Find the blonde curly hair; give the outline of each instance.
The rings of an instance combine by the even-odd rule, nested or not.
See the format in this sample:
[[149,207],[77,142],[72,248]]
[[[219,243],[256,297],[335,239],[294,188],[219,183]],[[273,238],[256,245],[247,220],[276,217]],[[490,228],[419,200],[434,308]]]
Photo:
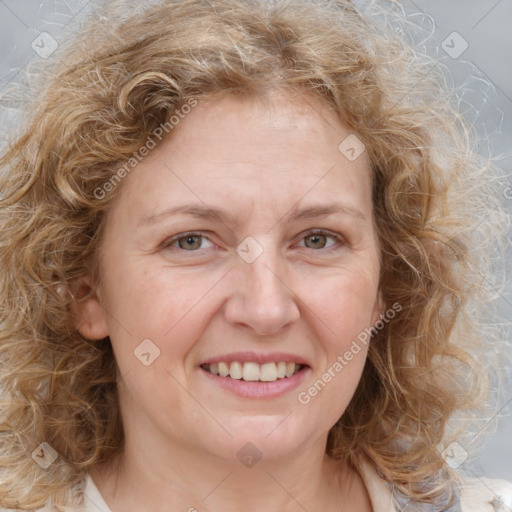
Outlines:
[[[90,341],[77,332],[72,312],[78,279],[91,273],[98,281],[103,222],[114,197],[124,189],[122,181],[107,194],[97,193],[170,116],[191,101],[228,94],[260,96],[275,89],[300,91],[322,97],[366,146],[373,168],[373,198],[382,259],[381,287],[385,304],[400,303],[401,313],[374,336],[359,387],[346,411],[329,433],[327,452],[333,457],[351,462],[361,453],[368,457],[384,479],[408,500],[449,505],[453,478],[437,446],[451,440],[446,424],[455,413],[476,407],[488,393],[488,379],[484,365],[495,334],[482,323],[488,313],[491,249],[508,222],[492,182],[492,165],[474,152],[474,139],[444,86],[442,73],[427,56],[420,56],[387,18],[393,3],[379,7],[372,2],[363,14],[348,1],[324,0],[161,0],[117,19],[114,11],[100,10],[74,36],[73,44],[58,51],[41,75],[28,122],[0,158],[0,254],[0,386],[5,393],[0,431],[0,506],[31,510],[48,504],[64,511],[71,492],[91,468],[121,453],[124,439],[116,386],[116,363],[109,340]],[[33,451],[46,441],[60,457],[44,471],[30,458]]]

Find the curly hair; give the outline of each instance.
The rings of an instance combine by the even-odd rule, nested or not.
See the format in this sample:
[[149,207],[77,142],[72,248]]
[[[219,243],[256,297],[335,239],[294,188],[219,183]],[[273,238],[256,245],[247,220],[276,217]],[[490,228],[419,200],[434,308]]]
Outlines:
[[[508,222],[490,178],[493,166],[474,151],[473,136],[453,103],[436,62],[418,53],[387,17],[393,3],[380,7],[371,3],[364,13],[344,0],[214,0],[161,0],[127,16],[116,18],[111,11],[99,11],[75,34],[73,44],[59,49],[40,76],[28,121],[0,157],[0,254],[0,386],[4,393],[3,418],[0,424],[0,506],[28,510],[48,505],[64,511],[71,491],[91,467],[111,459],[123,450],[124,437],[116,386],[116,363],[109,340],[89,341],[77,331],[72,312],[79,278],[91,274],[98,282],[103,229],[110,204],[123,188],[122,180],[107,193],[98,193],[169,117],[189,102],[229,94],[259,97],[276,90],[313,94],[323,99],[365,144],[373,170],[373,200],[381,253],[381,288],[385,304],[399,303],[403,310],[373,337],[363,374],[351,403],[328,435],[327,452],[338,460],[353,461],[359,453],[367,456],[384,479],[408,499],[431,504],[447,496],[454,478],[438,448],[459,434],[448,429],[448,422],[457,412],[475,409],[489,393],[484,350],[497,336],[483,322],[490,311],[491,249]],[[58,459],[43,471],[30,455],[44,441],[58,453]]]

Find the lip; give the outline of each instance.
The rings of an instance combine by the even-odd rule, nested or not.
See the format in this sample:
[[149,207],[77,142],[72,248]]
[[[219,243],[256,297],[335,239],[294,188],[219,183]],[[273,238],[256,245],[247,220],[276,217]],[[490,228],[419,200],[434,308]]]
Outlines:
[[[279,379],[273,382],[247,381],[228,378],[215,375],[198,366],[198,371],[202,374],[214,384],[240,397],[256,399],[269,399],[278,397],[289,393],[299,387],[311,370],[309,366],[305,365],[302,369],[292,376],[288,378]],[[256,362],[253,358],[246,360]],[[226,359],[217,359],[220,361],[226,361]],[[211,362],[217,362],[217,360],[212,359]],[[232,359],[239,361],[241,359]],[[271,362],[276,360],[269,361],[262,362]]]
[[292,362],[310,367],[310,363],[302,357],[293,354],[280,352],[266,353],[259,353],[247,351],[245,352],[236,352],[222,355],[206,359],[198,364],[200,366],[206,364],[224,362],[229,363],[237,361],[240,362],[255,362],[261,364],[272,362]]

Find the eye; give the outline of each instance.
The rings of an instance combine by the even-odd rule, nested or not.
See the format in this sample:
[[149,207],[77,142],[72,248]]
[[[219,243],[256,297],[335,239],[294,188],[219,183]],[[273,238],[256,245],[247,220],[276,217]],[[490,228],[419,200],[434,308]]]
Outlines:
[[184,234],[178,235],[167,240],[162,244],[162,248],[169,248],[171,247],[191,252],[201,249],[208,248],[203,246],[204,241],[210,243],[210,247],[214,247],[213,246],[212,242],[208,240],[205,236],[199,233],[188,233]]
[[[341,236],[328,232],[319,230],[317,231],[311,231],[305,234],[302,240],[305,244],[305,247],[312,249],[324,249],[329,248],[333,246],[337,243],[343,243],[344,241]],[[328,239],[335,241],[328,245]]]

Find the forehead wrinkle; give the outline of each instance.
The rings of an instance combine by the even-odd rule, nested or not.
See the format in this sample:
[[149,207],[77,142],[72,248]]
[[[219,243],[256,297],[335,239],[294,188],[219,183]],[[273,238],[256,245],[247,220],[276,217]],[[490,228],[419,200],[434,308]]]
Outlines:
[[[169,208],[159,213],[145,217],[138,223],[145,225],[152,224],[158,222],[164,218],[175,215],[183,214],[188,215],[204,220],[211,220],[223,223],[230,226],[236,225],[240,217],[220,208],[189,204]],[[363,221],[367,221],[365,215],[357,209],[341,203],[334,203],[326,205],[313,205],[299,209],[298,207],[294,208],[285,216],[285,220],[289,222],[328,216],[335,214],[342,214],[351,216]]]

